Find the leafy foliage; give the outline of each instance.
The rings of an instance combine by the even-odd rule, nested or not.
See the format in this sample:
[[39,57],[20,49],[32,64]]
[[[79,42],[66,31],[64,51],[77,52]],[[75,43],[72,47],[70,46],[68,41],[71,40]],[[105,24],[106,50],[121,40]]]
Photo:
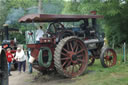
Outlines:
[[[79,0],[79,2],[71,1],[66,3],[65,6],[65,7],[62,13],[65,14],[90,14],[90,11],[95,10],[97,11],[97,14],[104,15],[104,19],[100,20],[101,21],[97,23],[101,23],[102,27],[104,30],[106,36],[109,42],[110,47],[114,42],[115,46],[119,46],[120,44],[124,42],[128,42],[128,38],[127,40],[128,34],[127,36],[128,32],[128,28],[127,30],[128,24],[127,25],[128,17],[128,12],[125,10],[128,10],[128,0]],[[72,4],[72,3],[76,3],[77,5]]]
[[[22,16],[24,16],[26,14],[34,13],[38,13],[38,0],[37,1],[35,0],[0,0],[0,22],[1,20],[0,25],[0,29],[3,28],[3,24],[9,24],[9,29],[10,27],[12,28],[16,28],[20,30],[24,33],[28,28],[29,26],[29,29],[37,28],[37,27],[31,24],[31,25],[22,24],[18,23],[18,19]],[[56,14],[60,14],[63,8],[63,1],[59,0],[42,0],[43,13]],[[17,35],[16,37],[18,41],[22,43],[24,42],[25,38],[24,37],[26,36],[19,34],[15,34],[15,32],[12,36],[11,34],[10,36],[12,40],[15,36],[16,35]],[[23,42],[21,42],[22,40]]]
[[25,44],[25,34],[18,33],[14,33],[10,35],[10,39],[13,40],[15,37],[17,39],[18,43],[23,44]]
[[[128,42],[128,38],[127,40],[128,34],[128,28],[127,30],[128,24],[127,25],[128,17],[128,11],[127,13],[128,7],[128,0],[66,0],[42,0],[43,12],[43,13],[54,14],[90,14],[90,11],[95,10],[97,11],[97,15],[98,14],[104,15],[104,19],[101,19],[97,22],[101,24],[102,30],[104,30],[106,36],[109,42],[109,45],[112,45],[113,43],[117,46],[118,46],[125,41]],[[37,13],[38,1],[34,0],[10,0],[4,1],[6,0],[1,0],[0,3],[0,27],[7,21],[9,17],[14,18],[13,16],[10,16],[15,10],[20,9],[24,10],[24,14],[23,12],[21,13],[20,14],[22,14],[21,16],[25,14],[32,13]],[[17,20],[12,19],[14,23],[9,26],[16,28],[20,28],[20,30],[25,31],[26,28],[24,27],[27,25],[22,25],[18,23],[17,24]],[[14,15],[18,17],[19,14],[15,14],[17,15]],[[32,25],[31,25],[30,28],[34,26]]]

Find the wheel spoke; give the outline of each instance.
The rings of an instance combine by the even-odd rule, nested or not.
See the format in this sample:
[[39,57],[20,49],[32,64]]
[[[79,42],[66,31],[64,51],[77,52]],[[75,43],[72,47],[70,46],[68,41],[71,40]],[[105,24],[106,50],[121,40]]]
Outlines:
[[61,54],[67,57],[68,55],[62,52]]
[[83,55],[79,55],[76,57],[80,58],[78,57],[83,57]]
[[107,64],[107,59],[104,59],[106,64]]
[[69,43],[67,43],[67,44],[67,50],[69,50],[70,52]]
[[78,54],[84,51],[84,49],[82,49],[75,54]]
[[109,50],[109,55],[110,57],[111,53]]
[[78,51],[78,45],[76,45],[75,53],[76,52]]
[[110,62],[108,61],[107,60],[108,66],[110,66]]
[[108,67],[108,63],[109,64],[107,60],[106,59],[106,64]]
[[77,43],[78,42],[74,41],[74,50],[77,46]]
[[63,49],[67,54],[69,51],[67,49],[63,48]]
[[74,48],[75,48],[77,44],[75,40],[74,43]]
[[112,66],[112,63],[110,59],[109,64],[110,62],[110,66]]
[[109,66],[111,66],[111,62],[109,61],[108,60]]
[[104,59],[107,59],[107,56],[104,56]]
[[74,51],[73,48],[72,43],[70,41],[70,46],[72,51]]
[[84,62],[84,60],[78,59],[76,60],[83,62]]
[[108,49],[105,54],[105,56],[108,56]]
[[65,64],[69,62],[68,61],[67,59],[62,65],[63,68]]
[[114,55],[112,54],[114,53],[110,52],[110,56]]
[[67,68],[71,63],[71,59],[66,66]]
[[61,60],[67,60],[71,58],[68,57],[64,57],[66,58],[61,58]]

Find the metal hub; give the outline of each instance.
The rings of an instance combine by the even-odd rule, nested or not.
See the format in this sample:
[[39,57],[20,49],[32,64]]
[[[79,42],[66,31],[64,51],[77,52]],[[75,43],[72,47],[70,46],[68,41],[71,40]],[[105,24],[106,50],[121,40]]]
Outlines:
[[113,59],[112,56],[106,56],[107,61],[108,60],[112,60]]
[[109,60],[112,60],[112,56],[109,56]]
[[77,60],[77,55],[72,55],[72,60],[75,61]]

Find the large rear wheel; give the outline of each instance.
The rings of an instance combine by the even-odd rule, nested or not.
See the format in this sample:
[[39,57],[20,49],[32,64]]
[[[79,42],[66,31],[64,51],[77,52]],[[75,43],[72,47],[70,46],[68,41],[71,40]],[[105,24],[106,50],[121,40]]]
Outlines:
[[88,63],[88,52],[84,44],[81,40],[74,36],[70,36],[72,37],[68,37],[61,40],[57,46],[55,50],[54,57],[54,63],[57,71],[62,75],[68,77],[75,77],[80,75],[84,72],[87,67]]
[[8,85],[8,71],[6,58],[5,51],[0,48],[0,85]]

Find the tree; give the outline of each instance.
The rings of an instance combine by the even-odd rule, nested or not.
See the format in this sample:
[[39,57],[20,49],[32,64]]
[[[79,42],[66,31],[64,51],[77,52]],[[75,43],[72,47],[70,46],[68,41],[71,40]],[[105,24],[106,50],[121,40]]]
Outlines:
[[[97,12],[97,14],[104,15],[104,19],[100,20],[100,23],[103,23],[101,24],[103,29],[104,29],[105,34],[108,40],[110,45],[112,45],[112,43],[115,43],[116,46],[118,46],[125,41],[128,42],[128,38],[127,40],[128,34],[127,36],[128,32],[128,28],[127,30],[128,24],[127,25],[128,17],[128,12],[125,10],[128,10],[128,0],[80,0],[80,2],[74,2],[76,1],[72,2],[73,1],[66,2],[64,9],[62,13],[65,14],[88,14],[91,12],[89,11],[96,10]],[[78,5],[71,4],[74,3]]]

